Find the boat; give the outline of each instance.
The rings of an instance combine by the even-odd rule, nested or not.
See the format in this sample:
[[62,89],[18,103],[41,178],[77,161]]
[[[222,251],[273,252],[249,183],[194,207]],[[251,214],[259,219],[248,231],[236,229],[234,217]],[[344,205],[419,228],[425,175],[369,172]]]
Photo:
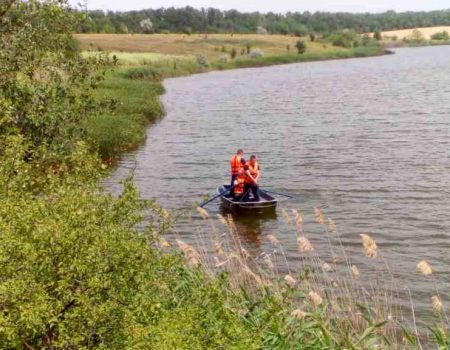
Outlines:
[[[234,213],[245,214],[257,214],[271,212],[275,211],[278,201],[276,198],[265,192],[260,190],[258,193],[260,198],[260,201],[240,201],[233,198],[229,193],[220,196],[222,203],[223,208]],[[223,185],[218,188],[219,193],[226,192],[230,187],[230,185]]]

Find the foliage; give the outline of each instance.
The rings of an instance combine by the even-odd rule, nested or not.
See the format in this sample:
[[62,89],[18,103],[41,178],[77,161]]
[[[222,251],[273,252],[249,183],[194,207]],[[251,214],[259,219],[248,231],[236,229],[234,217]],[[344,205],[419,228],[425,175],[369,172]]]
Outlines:
[[207,57],[205,55],[199,54],[198,56],[197,54],[196,60],[197,58],[197,63],[202,66],[204,67],[208,67],[209,66],[209,62]]
[[432,35],[431,38],[433,40],[439,40],[446,41],[450,40],[450,36],[448,32],[446,31],[441,31],[443,32],[439,32]]
[[233,60],[237,55],[237,50],[233,47],[230,53],[230,56]]
[[0,105],[2,113],[0,121],[0,133],[17,133],[23,135],[34,148],[47,147],[58,152],[70,152],[77,139],[83,132],[81,121],[89,114],[99,113],[102,108],[93,97],[91,92],[101,80],[104,72],[99,69],[109,64],[106,57],[93,55],[86,58],[79,55],[70,34],[76,19],[58,0],[45,2],[33,1],[26,2],[18,1],[10,1],[9,6],[0,13],[0,40]]
[[450,25],[450,10],[445,10],[425,12],[400,12],[389,11],[382,13],[370,14],[366,13],[356,14],[349,13],[305,12],[290,12],[286,14],[262,13],[257,12],[247,13],[242,13],[235,10],[223,11],[214,8],[196,9],[188,6],[183,8],[170,8],[147,9],[139,11],[117,12],[89,11],[89,16],[78,25],[78,32],[101,32],[107,23],[114,28],[114,32],[119,32],[120,24],[126,24],[130,32],[140,33],[141,29],[138,23],[142,20],[148,18],[152,21],[154,32],[162,32],[168,30],[174,33],[183,33],[188,26],[193,33],[218,33],[222,32],[255,33],[258,27],[263,27],[270,33],[306,36],[309,32],[326,33],[341,31],[347,28],[352,29],[359,33],[445,25]]
[[153,28],[153,24],[149,18],[146,18],[142,20],[139,22],[140,29],[141,27],[142,32],[147,34],[152,32]]
[[350,30],[346,29],[338,33],[333,34],[325,38],[329,41],[335,46],[349,48],[355,47],[359,45],[359,41],[360,39],[356,32],[352,30]]
[[304,41],[302,40],[298,40],[296,43],[296,47],[299,54],[301,54],[305,53],[306,49],[306,45]]
[[250,51],[250,57],[253,58],[259,58],[264,56],[264,52],[257,48],[252,48]]
[[260,34],[264,35],[268,33],[267,29],[262,26],[258,26],[256,29],[256,33],[259,34]]
[[382,37],[381,31],[378,30],[374,32],[373,37],[375,40],[379,41],[383,38]]
[[421,31],[417,29],[414,29],[410,35],[403,40],[406,42],[416,44],[420,44],[425,42],[425,39]]

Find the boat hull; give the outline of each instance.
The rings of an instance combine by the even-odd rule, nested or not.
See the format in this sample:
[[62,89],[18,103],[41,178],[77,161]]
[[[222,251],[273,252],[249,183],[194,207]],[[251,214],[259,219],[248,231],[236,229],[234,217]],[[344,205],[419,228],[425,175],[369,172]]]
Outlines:
[[[261,214],[275,211],[278,201],[277,199],[264,192],[259,191],[260,201],[246,201],[248,202],[237,201],[232,198],[226,195],[220,196],[221,200],[222,206],[225,210],[238,214]],[[218,189],[220,193],[225,191],[230,187],[226,185],[222,185]]]

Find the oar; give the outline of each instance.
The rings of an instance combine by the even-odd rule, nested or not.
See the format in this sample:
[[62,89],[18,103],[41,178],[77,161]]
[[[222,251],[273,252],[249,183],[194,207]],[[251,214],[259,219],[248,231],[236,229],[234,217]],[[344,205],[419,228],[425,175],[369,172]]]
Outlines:
[[263,189],[260,189],[260,191],[267,193],[268,193],[284,196],[290,198],[294,198],[293,196],[282,193],[271,191]]
[[222,192],[210,199],[206,201],[205,201],[200,205],[198,205],[202,208],[207,204],[218,198],[223,195],[226,194],[232,190],[236,185],[235,185]]

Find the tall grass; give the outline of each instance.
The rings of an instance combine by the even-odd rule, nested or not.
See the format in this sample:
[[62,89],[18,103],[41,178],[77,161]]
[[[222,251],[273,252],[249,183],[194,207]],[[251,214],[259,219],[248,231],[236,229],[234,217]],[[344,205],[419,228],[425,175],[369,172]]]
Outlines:
[[104,98],[109,101],[110,109],[109,113],[92,117],[86,121],[86,136],[91,145],[98,151],[103,158],[110,159],[116,156],[121,152],[135,148],[145,139],[145,134],[146,127],[149,122],[155,122],[164,115],[164,109],[159,99],[159,95],[164,94],[164,89],[158,78],[152,76],[150,80],[142,79],[132,79],[126,77],[126,71],[119,70],[118,72],[110,73],[102,83],[97,91],[97,97]]
[[[303,215],[295,210],[290,213],[282,209],[282,215],[287,225],[294,226],[298,249],[298,256],[287,260],[283,245],[275,234],[266,235],[266,245],[270,248],[255,253],[246,248],[241,239],[233,216],[218,215],[217,220],[203,209],[198,209],[200,215],[210,228],[204,231],[198,230],[195,237],[196,244],[190,245],[177,238],[177,243],[188,264],[201,269],[207,276],[228,275],[231,291],[242,298],[239,311],[266,348],[277,349],[428,349],[432,348],[447,349],[450,343],[447,334],[449,323],[436,282],[436,293],[430,296],[430,306],[436,316],[434,324],[427,328],[418,326],[413,301],[407,288],[399,284],[393,274],[387,259],[373,237],[368,233],[361,234],[361,252],[372,267],[372,272],[368,272],[353,262],[341,239],[339,231],[332,219],[326,217],[317,207],[314,212],[315,220],[329,244],[325,251],[318,251],[303,230]],[[420,261],[416,273],[430,277],[433,273],[431,266],[425,261]],[[406,304],[397,303],[400,300],[408,300]]]

